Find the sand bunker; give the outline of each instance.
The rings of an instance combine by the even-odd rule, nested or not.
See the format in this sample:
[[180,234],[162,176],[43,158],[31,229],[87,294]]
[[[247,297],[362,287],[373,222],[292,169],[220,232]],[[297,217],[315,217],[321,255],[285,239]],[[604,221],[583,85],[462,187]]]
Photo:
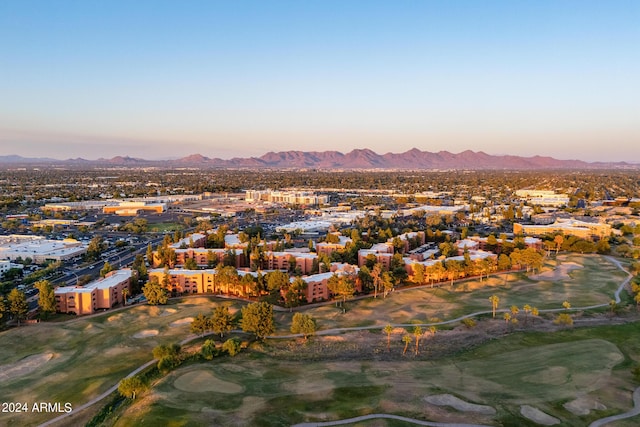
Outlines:
[[520,412],[523,416],[538,424],[550,426],[551,425],[559,424],[560,420],[547,414],[536,408],[532,407],[528,405],[522,405]]
[[26,357],[14,363],[0,366],[0,381],[6,381],[29,374],[37,369],[54,357],[54,353],[43,353]]
[[570,278],[569,273],[574,270],[583,268],[583,266],[573,262],[566,262],[558,266],[553,270],[544,272],[539,274],[530,276],[530,278],[535,280],[552,281],[556,281],[568,279]]
[[186,324],[190,324],[195,319],[192,317],[188,317],[186,318],[180,319],[173,322],[168,325],[171,327],[176,327],[181,326]]
[[174,381],[174,387],[180,390],[188,392],[215,392],[229,394],[237,394],[244,391],[243,387],[235,383],[224,381],[214,376],[211,372],[204,370],[196,370],[184,374]]
[[167,316],[171,314],[175,314],[177,311],[178,310],[171,308],[167,308],[169,309],[164,309],[160,314],[161,317]]
[[454,396],[449,394],[442,394],[438,395],[434,395],[425,397],[424,400],[428,403],[438,406],[449,406],[461,412],[474,412],[486,415],[493,415],[497,412],[493,407],[469,403]]
[[119,314],[113,315],[107,318],[108,323],[109,322],[112,322],[120,320],[122,318],[122,314],[120,312]]
[[158,335],[159,331],[157,330],[143,330],[133,335],[134,338],[143,338],[150,337]]
[[581,416],[588,415],[591,410],[606,410],[607,407],[594,399],[587,396],[583,396],[571,401],[566,403],[562,406],[572,413],[576,415]]

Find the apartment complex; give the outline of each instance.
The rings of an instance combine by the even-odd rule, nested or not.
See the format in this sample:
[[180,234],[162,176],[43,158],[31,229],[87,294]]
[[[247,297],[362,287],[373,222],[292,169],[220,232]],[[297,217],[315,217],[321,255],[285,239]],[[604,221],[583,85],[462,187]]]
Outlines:
[[101,309],[109,309],[116,305],[124,302],[123,289],[130,291],[131,269],[122,269],[110,273],[105,277],[90,283],[85,286],[72,286],[58,287],[54,290],[57,312],[81,315],[91,314]]

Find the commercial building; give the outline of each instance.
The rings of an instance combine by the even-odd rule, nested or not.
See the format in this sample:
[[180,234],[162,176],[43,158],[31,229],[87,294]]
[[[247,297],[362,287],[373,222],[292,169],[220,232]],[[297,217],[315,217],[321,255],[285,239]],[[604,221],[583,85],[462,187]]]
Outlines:
[[141,212],[162,213],[166,211],[166,203],[152,203],[144,201],[122,201],[116,205],[103,207],[103,213],[108,214],[113,214],[129,216],[134,216]]
[[86,246],[80,242],[74,239],[54,240],[49,240],[39,236],[10,235],[0,237],[0,259],[11,260],[21,259],[24,260],[29,258],[36,263],[43,263],[53,261],[63,261],[76,258],[82,256],[86,251]]
[[327,204],[329,201],[329,196],[325,195],[318,195],[312,192],[288,191],[278,191],[266,190],[262,191],[256,190],[246,190],[245,200],[248,202],[255,202],[264,201],[274,203],[297,205],[318,205]]
[[582,238],[589,239],[594,237],[601,238],[610,236],[612,229],[609,224],[597,222],[589,222],[572,219],[557,219],[554,223],[546,225],[529,225],[514,223],[514,234],[537,235],[542,235],[560,232],[566,235],[571,235]]

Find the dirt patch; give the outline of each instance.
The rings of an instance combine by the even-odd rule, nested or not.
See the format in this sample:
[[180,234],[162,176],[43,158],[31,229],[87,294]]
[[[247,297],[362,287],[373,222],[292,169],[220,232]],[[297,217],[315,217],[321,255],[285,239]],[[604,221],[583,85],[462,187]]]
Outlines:
[[562,406],[572,413],[576,415],[581,416],[587,415],[593,410],[605,410],[608,408],[598,401],[590,397],[586,396],[582,396],[574,400],[566,403]]
[[520,411],[521,415],[530,420],[538,424],[550,426],[551,425],[555,425],[560,423],[560,420],[547,414],[540,410],[534,407],[527,405],[522,405]]
[[196,370],[184,374],[178,378],[173,383],[174,387],[182,391],[193,392],[215,392],[227,394],[236,394],[244,392],[244,388],[238,384],[222,380],[214,376],[211,372],[204,370]]
[[143,330],[133,335],[133,338],[145,338],[149,337],[156,336],[160,333],[159,332],[158,330]]
[[0,381],[6,381],[29,374],[39,368],[54,357],[54,353],[42,353],[40,354],[32,355],[24,358],[15,363],[0,366]]
[[194,318],[192,317],[188,317],[186,318],[180,319],[173,322],[168,325],[171,327],[178,327],[193,322]]
[[486,415],[494,415],[497,411],[492,407],[485,405],[472,404],[449,394],[441,394],[424,397],[424,400],[428,403],[438,406],[449,406],[461,412],[475,412]]

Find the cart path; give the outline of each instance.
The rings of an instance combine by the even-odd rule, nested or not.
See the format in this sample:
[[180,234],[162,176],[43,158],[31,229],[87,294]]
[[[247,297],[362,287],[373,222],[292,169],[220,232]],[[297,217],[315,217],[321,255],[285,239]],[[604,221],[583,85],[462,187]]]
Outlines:
[[[325,426],[347,424],[363,420],[375,418],[382,418],[395,419],[414,423],[419,425],[451,427],[487,427],[481,425],[437,423],[418,420],[387,414],[374,414],[366,416],[353,418],[347,420],[331,421],[323,423],[309,423],[297,424],[298,427]],[[86,403],[75,408],[70,413],[65,413],[38,426],[43,427],[51,425],[85,409],[104,399],[117,390],[119,382],[100,395]],[[628,418],[640,414],[640,387],[635,390],[633,395],[634,409],[628,412],[594,421],[589,427],[597,427],[614,420]],[[395,327],[436,326],[459,322],[464,319],[486,314],[492,314],[491,310],[471,313],[457,318],[435,323],[411,324],[392,324]],[[345,328],[336,328],[317,331],[315,335],[333,335],[353,331],[383,329],[383,325]],[[622,265],[619,261],[612,257],[606,256],[605,258],[629,275],[619,286],[614,293],[614,298],[617,304],[621,301],[620,294],[633,277]],[[156,360],[151,360],[130,373],[125,378],[135,375],[153,364]],[[286,339],[302,337],[302,334],[289,334],[265,337],[271,339]],[[570,311],[609,307],[608,303],[583,307],[572,307]],[[213,335],[213,331],[202,335],[193,335],[186,338],[179,344],[183,345],[203,336]],[[539,310],[546,313],[566,311],[564,308]],[[495,312],[509,312],[507,308]]]
[[634,407],[630,410],[624,413],[603,418],[595,421],[590,424],[589,427],[600,427],[612,422],[636,416],[640,414],[640,387],[637,387],[633,393],[633,401]]

